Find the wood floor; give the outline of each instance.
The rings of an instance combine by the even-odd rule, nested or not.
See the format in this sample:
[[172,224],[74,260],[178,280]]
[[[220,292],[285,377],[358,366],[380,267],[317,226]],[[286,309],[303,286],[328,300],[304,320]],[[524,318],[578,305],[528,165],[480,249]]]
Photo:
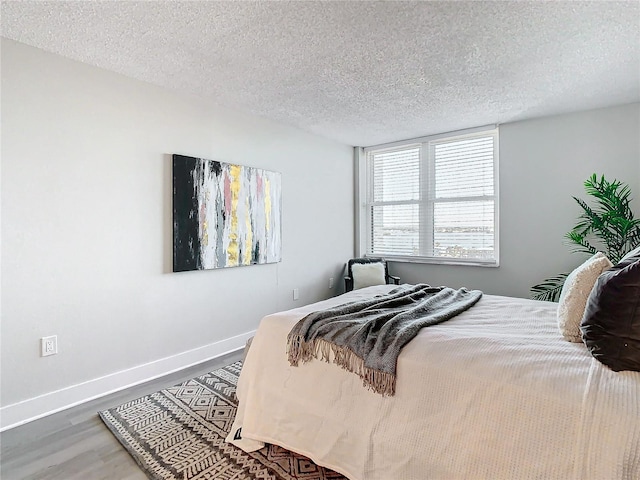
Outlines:
[[8,480],[147,480],[146,476],[98,417],[97,412],[154,392],[219,368],[242,358],[242,350],[113,394],[86,403],[16,428],[1,433],[0,479]]

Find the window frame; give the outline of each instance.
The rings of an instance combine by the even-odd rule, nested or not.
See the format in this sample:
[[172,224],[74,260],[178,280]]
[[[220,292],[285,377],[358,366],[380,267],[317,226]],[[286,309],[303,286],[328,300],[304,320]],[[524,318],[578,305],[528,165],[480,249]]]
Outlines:
[[[493,173],[494,191],[492,196],[485,196],[485,199],[493,199],[494,205],[494,259],[472,259],[416,255],[384,255],[385,259],[398,262],[495,267],[499,265],[499,129],[495,124],[471,129],[428,136],[396,142],[355,149],[356,171],[356,230],[356,256],[381,256],[370,252],[372,229],[371,206],[382,205],[386,202],[374,202],[370,196],[373,187],[372,170],[368,160],[370,152],[383,152],[420,146],[420,165],[421,184],[435,174],[435,158],[434,151],[436,143],[453,141],[492,135],[494,152]],[[423,248],[426,243],[429,248],[434,247],[428,243],[433,241],[433,212],[430,216],[431,221],[423,222],[433,210],[436,203],[465,200],[467,197],[452,197],[456,200],[435,200],[435,188],[425,188],[426,198],[409,201],[398,201],[403,204],[418,204],[427,206],[422,211],[420,230],[420,243]],[[474,201],[482,201],[477,197],[469,197]]]

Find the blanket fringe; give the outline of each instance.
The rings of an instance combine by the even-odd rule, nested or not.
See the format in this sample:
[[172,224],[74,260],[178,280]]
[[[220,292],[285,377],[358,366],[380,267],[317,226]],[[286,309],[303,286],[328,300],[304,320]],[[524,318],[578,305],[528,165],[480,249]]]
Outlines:
[[308,362],[314,358],[330,363],[334,363],[342,368],[359,376],[365,387],[384,396],[394,396],[396,375],[378,370],[365,366],[364,360],[346,347],[333,344],[323,339],[316,338],[309,342],[305,341],[303,337],[299,335],[288,336],[287,347],[288,362],[293,366]]

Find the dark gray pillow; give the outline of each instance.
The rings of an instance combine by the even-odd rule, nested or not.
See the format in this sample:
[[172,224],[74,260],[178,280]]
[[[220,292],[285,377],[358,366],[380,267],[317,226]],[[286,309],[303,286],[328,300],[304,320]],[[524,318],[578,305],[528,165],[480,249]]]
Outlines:
[[595,358],[615,371],[631,370],[640,372],[640,254],[626,258],[610,269],[602,273],[591,291],[580,327],[584,343]]

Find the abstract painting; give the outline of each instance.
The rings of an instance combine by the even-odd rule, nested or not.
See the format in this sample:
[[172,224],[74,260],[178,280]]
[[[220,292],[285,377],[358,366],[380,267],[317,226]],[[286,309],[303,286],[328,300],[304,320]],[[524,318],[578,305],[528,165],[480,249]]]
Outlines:
[[281,173],[249,167],[180,155],[173,155],[173,272],[221,268],[255,264],[273,263],[281,261]]

